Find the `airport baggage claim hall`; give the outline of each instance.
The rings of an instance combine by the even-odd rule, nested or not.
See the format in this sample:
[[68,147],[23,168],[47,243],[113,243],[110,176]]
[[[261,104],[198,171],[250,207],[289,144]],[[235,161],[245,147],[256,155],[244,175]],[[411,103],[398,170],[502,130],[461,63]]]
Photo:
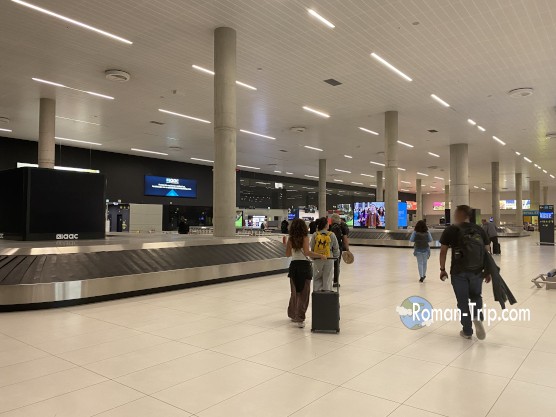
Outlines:
[[2,0],[0,18],[0,417],[556,417],[556,264],[554,242],[554,209],[556,194],[556,2],[548,0],[89,0]]

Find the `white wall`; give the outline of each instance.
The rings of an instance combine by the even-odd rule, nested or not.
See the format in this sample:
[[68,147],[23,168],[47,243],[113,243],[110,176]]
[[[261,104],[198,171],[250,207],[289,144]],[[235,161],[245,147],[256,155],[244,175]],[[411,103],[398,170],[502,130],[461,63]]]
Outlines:
[[162,220],[163,206],[155,204],[130,204],[130,232],[147,232],[154,231],[158,232],[162,231]]

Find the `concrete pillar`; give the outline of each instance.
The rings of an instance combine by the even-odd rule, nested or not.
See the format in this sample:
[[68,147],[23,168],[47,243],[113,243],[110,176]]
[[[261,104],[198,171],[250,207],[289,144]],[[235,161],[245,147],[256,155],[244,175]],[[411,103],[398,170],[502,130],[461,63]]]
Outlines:
[[385,150],[386,168],[385,173],[386,177],[385,182],[385,197],[386,227],[387,230],[394,230],[398,229],[398,141],[398,111],[387,111],[385,114]]
[[530,181],[530,190],[531,210],[539,210],[541,196],[540,181],[536,180],[538,181]]
[[320,217],[327,217],[327,207],[326,202],[327,198],[326,191],[326,159],[319,159],[319,184],[318,201],[318,205],[319,213]]
[[515,225],[521,227],[523,224],[523,184],[522,173],[517,173],[516,171],[515,176],[516,200],[516,214]]
[[460,205],[469,205],[469,183],[468,160],[468,144],[454,144],[450,146],[450,170],[451,188],[450,193],[451,209],[453,210]]
[[40,98],[39,123],[38,157],[38,164],[40,168],[46,168],[53,169],[55,164],[55,130],[56,102],[54,99],[44,98]]
[[450,207],[450,187],[449,185],[445,185],[444,189],[445,193],[445,209],[449,209]]
[[376,177],[377,181],[376,197],[376,201],[384,201],[384,182],[383,171],[377,171]]
[[491,195],[492,199],[492,216],[495,224],[500,226],[500,202],[499,204],[500,198],[500,190],[499,167],[499,162],[491,162],[492,186],[492,191]]
[[543,197],[542,202],[543,200],[543,205],[545,205],[549,204],[548,201],[548,186],[544,186],[543,189]]
[[220,27],[214,30],[214,147],[215,151],[213,175],[213,198],[214,206],[213,210],[214,236],[221,237],[235,237],[236,185],[236,52],[236,30],[225,27]]
[[416,179],[416,202],[417,206],[416,215],[416,220],[418,221],[423,219],[423,208],[422,187],[422,180],[420,179]]

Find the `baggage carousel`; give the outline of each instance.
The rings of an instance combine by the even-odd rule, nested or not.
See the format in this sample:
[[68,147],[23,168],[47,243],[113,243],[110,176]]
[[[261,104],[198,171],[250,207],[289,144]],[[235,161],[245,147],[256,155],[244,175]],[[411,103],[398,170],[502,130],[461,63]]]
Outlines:
[[[413,243],[409,241],[413,230],[391,230],[369,229],[361,229],[356,228],[350,229],[349,240],[351,245],[375,246],[388,247],[392,247],[413,248]],[[438,241],[444,229],[429,229],[433,238],[433,242],[430,244],[431,248],[440,248],[440,244]]]
[[285,272],[289,263],[280,237],[240,237],[223,239],[205,235],[181,235],[173,234],[139,235],[125,233],[108,236],[104,241],[19,242],[0,240],[0,310],[17,310],[63,306],[201,285]]

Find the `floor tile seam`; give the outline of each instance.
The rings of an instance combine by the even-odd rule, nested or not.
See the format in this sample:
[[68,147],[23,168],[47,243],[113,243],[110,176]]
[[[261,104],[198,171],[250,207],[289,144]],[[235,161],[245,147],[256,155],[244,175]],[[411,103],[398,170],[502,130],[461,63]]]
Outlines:
[[507,379],[511,380],[514,378],[511,376],[505,376],[488,372],[474,369],[465,368],[461,366],[452,365],[452,363],[448,364],[446,367],[454,369],[477,373],[483,375],[491,376],[499,378]]
[[[95,417],[119,408],[148,397],[150,397],[149,396],[139,391],[135,390],[133,390],[142,395],[140,397],[133,400],[127,401],[111,408],[107,409],[91,415],[91,416],[88,417]],[[127,388],[130,388],[122,384],[119,384]]]
[[[215,353],[225,354],[225,355],[233,357],[242,360],[246,360],[253,357],[267,352],[274,349],[284,346],[288,344],[302,339],[307,336],[302,335],[304,336],[299,336],[299,337],[292,340],[287,341],[278,345],[250,356],[246,357],[238,357],[231,354],[225,353],[215,350],[213,350],[217,348],[233,342],[226,342],[226,343],[205,350],[209,350]],[[245,338],[242,338],[235,341],[234,342],[244,339]],[[261,333],[256,333],[258,334],[265,333],[263,332],[259,332]],[[266,329],[269,330],[271,329]]]
[[[0,387],[0,391],[4,388],[12,386],[23,383],[29,382],[38,379],[58,374],[66,371],[73,370],[77,368],[83,368],[80,366],[70,362],[71,366],[68,368],[54,371],[44,375],[41,375],[15,382],[4,385]],[[13,365],[17,365],[23,363],[27,363],[25,362],[20,362],[22,363],[15,364]],[[101,376],[107,380],[109,379],[103,376]],[[88,371],[87,369],[84,370]]]
[[429,413],[436,415],[434,416],[443,417],[451,417],[449,416],[444,414],[438,413],[434,411],[427,410],[420,407],[416,407],[416,406],[403,403],[389,414],[386,417],[393,415],[393,414],[396,410],[402,406],[404,406],[412,408],[423,411]]
[[[448,366],[452,361],[448,363],[444,363],[436,362],[432,360],[428,359],[417,358],[402,354],[400,352],[414,344],[412,343],[413,344],[409,345],[402,349],[394,353],[394,355],[395,355],[407,358],[418,360],[439,365]],[[458,357],[468,351],[471,347],[477,343],[476,341],[472,341],[461,353]],[[446,336],[449,337],[451,336]]]

